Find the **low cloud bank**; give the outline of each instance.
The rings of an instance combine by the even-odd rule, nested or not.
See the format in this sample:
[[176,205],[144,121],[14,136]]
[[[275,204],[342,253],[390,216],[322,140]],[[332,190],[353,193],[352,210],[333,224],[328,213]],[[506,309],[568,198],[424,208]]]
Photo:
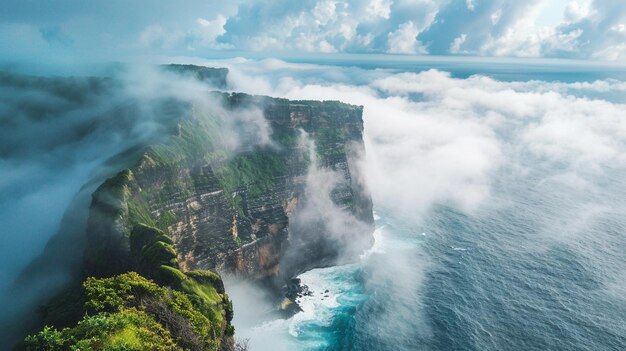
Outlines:
[[[418,214],[436,203],[448,203],[470,211],[489,195],[491,181],[498,170],[521,162],[522,158],[531,157],[539,161],[564,163],[562,172],[599,170],[605,166],[622,167],[625,163],[626,120],[622,116],[626,106],[615,96],[624,90],[624,82],[612,80],[573,83],[530,81],[503,82],[479,74],[465,79],[452,78],[447,72],[432,70],[417,73],[402,73],[311,65],[297,65],[274,60],[259,61],[232,60],[219,62],[233,69],[231,84],[236,90],[300,99],[337,100],[364,106],[365,134],[367,146],[367,160],[364,164],[377,206],[409,208]],[[256,83],[252,88],[246,84],[249,80]]]

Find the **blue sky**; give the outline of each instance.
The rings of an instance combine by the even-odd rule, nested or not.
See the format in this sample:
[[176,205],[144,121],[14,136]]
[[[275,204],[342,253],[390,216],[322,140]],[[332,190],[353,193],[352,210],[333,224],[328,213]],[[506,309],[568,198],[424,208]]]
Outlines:
[[0,4],[0,42],[3,60],[42,56],[75,60],[86,58],[122,59],[134,55],[171,55],[200,56],[218,52],[259,52],[268,54],[295,53],[371,53],[566,58],[605,60],[626,60],[626,0],[303,0],[299,1],[283,0],[222,1],[208,0],[169,1],[161,0],[123,1],[37,0],[3,0]]

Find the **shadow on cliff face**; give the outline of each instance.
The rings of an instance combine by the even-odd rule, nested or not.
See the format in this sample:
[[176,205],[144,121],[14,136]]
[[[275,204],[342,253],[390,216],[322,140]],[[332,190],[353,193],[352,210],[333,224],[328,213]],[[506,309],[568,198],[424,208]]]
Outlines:
[[185,77],[153,67],[118,66],[111,78],[37,77],[0,72],[0,159],[0,216],[2,244],[0,250],[0,299],[4,301],[0,310],[0,338],[5,346],[17,342],[37,318],[33,309],[80,276],[84,241],[84,233],[91,194],[102,181],[121,169],[128,167],[142,154],[145,145],[161,141],[166,136],[176,132],[176,122],[183,117],[210,118],[220,133],[226,149],[233,152],[249,145],[269,143],[271,130],[259,109],[241,109],[235,117],[225,113],[218,99],[210,93],[212,87],[192,77]]

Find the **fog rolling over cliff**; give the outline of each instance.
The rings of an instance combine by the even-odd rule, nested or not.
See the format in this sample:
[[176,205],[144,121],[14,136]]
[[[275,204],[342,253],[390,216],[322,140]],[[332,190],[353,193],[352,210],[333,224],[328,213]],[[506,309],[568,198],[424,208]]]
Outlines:
[[[107,160],[116,155],[131,152],[139,145],[150,140],[157,140],[166,127],[162,123],[172,111],[164,111],[156,115],[145,109],[163,102],[149,101],[127,90],[129,82],[104,78],[49,78],[25,76],[6,72],[0,74],[0,90],[2,127],[0,140],[2,180],[0,186],[1,193],[0,220],[3,224],[2,238],[0,293],[4,300],[13,302],[2,307],[0,337],[8,343],[20,337],[16,330],[22,330],[21,319],[34,320],[25,310],[32,311],[33,304],[42,303],[41,296],[49,296],[79,272],[84,240],[84,227],[91,193],[106,174],[112,171]],[[37,265],[37,269],[20,279],[17,286],[13,285],[21,271],[41,252],[48,241],[59,228],[64,212],[65,216],[59,235],[68,238],[60,243],[50,242],[49,250],[54,252],[54,257],[46,257],[45,264]]]
[[[372,220],[371,201],[365,194],[364,186],[358,179],[358,170],[351,166],[363,146],[361,108],[334,102],[292,101],[239,94],[215,94],[214,98],[224,107],[224,111],[203,110],[203,106],[194,105],[191,118],[179,120],[176,135],[163,143],[149,147],[123,181],[129,192],[120,197],[117,183],[103,184],[95,194],[87,231],[89,241],[86,256],[87,271],[96,274],[114,274],[127,270],[125,262],[131,259],[126,232],[140,221],[170,231],[184,269],[213,268],[255,279],[278,277],[282,280],[308,268],[333,263],[342,258],[347,242],[359,249],[352,252],[352,256],[369,246]],[[338,227],[328,213],[345,213],[346,218],[365,221],[362,230],[351,234],[351,240],[345,239],[348,226]],[[238,118],[236,135],[245,134],[236,150],[230,149],[230,134],[221,131],[221,126]],[[313,191],[306,188],[319,177],[316,172],[321,168],[332,170],[334,180]],[[299,142],[306,130],[313,136],[315,149],[306,148]],[[249,114],[255,112],[270,125],[251,125]],[[291,249],[297,250],[300,262],[285,257]],[[111,204],[123,208],[122,214],[110,215]],[[314,202],[319,193],[323,193],[331,203]],[[310,207],[326,212],[326,216],[306,212]],[[292,218],[298,223],[297,230],[291,232],[290,223]],[[116,257],[117,266],[110,263],[109,255]],[[263,134],[271,130],[271,139]],[[302,246],[292,245],[302,241]]]
[[[3,270],[2,298],[16,302],[2,311],[0,339],[13,343],[23,337],[24,331],[38,324],[35,308],[85,275],[107,276],[141,268],[129,238],[136,227],[143,224],[169,233],[180,270],[213,269],[255,280],[268,280],[279,289],[285,280],[307,269],[349,260],[371,244],[372,204],[357,166],[363,151],[361,107],[332,102],[297,101],[211,92],[226,87],[226,71],[191,66],[176,65],[163,67],[119,67],[111,78],[43,78],[4,73],[0,77],[3,102],[2,118],[14,128],[3,130],[2,152],[3,194],[2,218],[9,233],[2,264],[14,270]],[[54,324],[64,312],[46,307],[45,320]],[[127,172],[102,182],[124,168]],[[141,273],[151,278],[153,271]]]

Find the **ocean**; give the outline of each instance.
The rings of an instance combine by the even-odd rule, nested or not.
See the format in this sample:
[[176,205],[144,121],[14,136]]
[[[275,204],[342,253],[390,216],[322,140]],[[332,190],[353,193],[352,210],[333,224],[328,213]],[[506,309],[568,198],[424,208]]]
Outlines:
[[[470,217],[442,205],[432,210],[418,226],[378,210],[375,246],[355,264],[313,270],[300,275],[302,280],[314,293],[299,300],[304,311],[287,320],[256,326],[255,333],[288,331],[285,344],[300,350],[623,350],[626,345],[626,300],[624,274],[626,263],[626,213],[624,209],[626,183],[617,176],[608,180],[606,192],[593,195],[550,189],[553,185],[534,177],[502,190],[520,195],[505,204],[488,206]],[[577,223],[567,222],[553,227],[553,221],[559,222],[562,213],[584,213]],[[551,241],[550,235],[562,236],[561,241]],[[581,202],[581,197],[587,197],[588,202]],[[271,349],[264,345],[257,349]],[[594,202],[601,199],[605,205]]]
[[[414,104],[422,122],[442,119],[433,113],[432,104],[450,104],[449,113],[458,114],[446,127],[452,128],[469,119],[489,128],[484,137],[498,145],[498,157],[487,157],[488,167],[477,161],[475,167],[485,167],[486,172],[468,173],[461,183],[442,186],[444,195],[429,196],[409,189],[436,186],[419,178],[394,177],[393,166],[387,168],[392,179],[416,198],[414,210],[410,199],[400,199],[401,212],[392,199],[379,195],[388,189],[372,180],[376,220],[375,245],[353,264],[312,270],[299,276],[314,294],[299,299],[303,311],[288,319],[269,319],[251,323],[247,315],[237,317],[240,292],[234,293],[235,325],[241,338],[249,338],[252,350],[626,350],[626,177],[624,124],[626,117],[622,88],[580,88],[585,83],[621,84],[622,73],[612,74],[603,69],[553,68],[551,75],[507,63],[492,69],[463,66],[451,67],[445,90],[460,89],[471,96],[476,88],[494,93],[491,100],[484,102],[478,93],[466,99],[470,102],[449,102],[450,94],[417,87],[417,94],[402,95]],[[365,134],[370,140],[367,152],[374,155],[368,162],[385,155],[381,150],[388,146],[376,128],[380,128],[365,103]],[[422,85],[428,84],[419,77],[427,68],[399,66],[397,62],[362,65],[361,70],[388,69],[400,74],[408,72]],[[416,174],[439,175],[431,169],[442,166],[425,156],[405,160]],[[515,94],[510,104],[495,108],[499,94]],[[479,199],[467,204],[459,193],[477,191]],[[459,169],[472,168],[475,156],[468,151],[470,160]],[[478,74],[489,79],[474,79],[469,88],[468,79]],[[585,134],[585,130],[593,130],[593,138]],[[451,140],[465,135],[467,128]],[[614,112],[602,109],[610,104]],[[620,112],[616,120],[606,119]],[[451,156],[450,162],[464,162]],[[554,90],[565,84],[564,90]]]

